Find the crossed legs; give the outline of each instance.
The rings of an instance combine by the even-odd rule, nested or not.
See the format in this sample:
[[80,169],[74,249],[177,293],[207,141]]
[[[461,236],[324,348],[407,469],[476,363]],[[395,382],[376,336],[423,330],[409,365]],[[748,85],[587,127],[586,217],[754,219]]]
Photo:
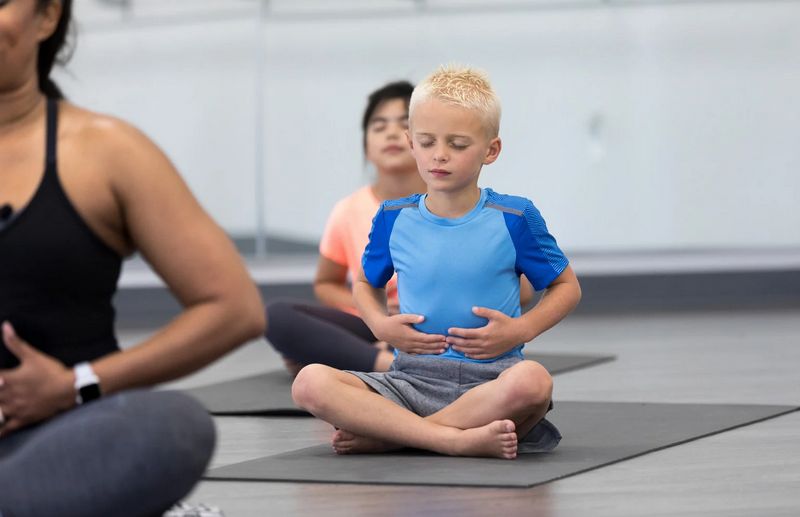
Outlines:
[[426,418],[422,418],[378,394],[356,376],[317,364],[307,366],[299,374],[293,386],[293,398],[297,405],[342,430],[334,434],[334,447],[341,453],[375,452],[394,448],[411,447],[430,450],[443,454],[461,456],[490,456],[511,459],[516,456],[518,438],[526,435],[546,413],[552,394],[552,378],[542,366],[532,361],[523,361],[502,372],[498,378],[470,390],[444,409]]

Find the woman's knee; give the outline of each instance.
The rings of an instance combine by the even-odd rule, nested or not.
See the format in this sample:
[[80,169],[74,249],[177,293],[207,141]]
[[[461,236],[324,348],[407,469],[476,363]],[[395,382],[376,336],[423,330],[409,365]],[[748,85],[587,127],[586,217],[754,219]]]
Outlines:
[[182,477],[184,483],[193,486],[205,470],[212,456],[216,441],[216,432],[213,421],[205,408],[193,399],[180,393],[170,391],[150,392],[145,391],[125,394],[136,407],[135,413],[140,421],[139,429],[145,442],[140,447],[163,465],[165,474],[177,481],[173,476]]
[[[93,504],[100,510],[91,515],[111,515],[109,508],[127,508],[126,512],[117,512],[113,515],[133,515],[129,508],[138,508],[135,515],[161,512],[189,493],[199,480],[208,465],[214,449],[216,434],[211,417],[199,403],[185,395],[176,392],[136,390],[117,394],[79,408],[64,417],[63,428],[53,428],[50,435],[41,439],[54,445],[72,444],[75,450],[64,453],[66,462],[80,461],[85,483],[89,482],[100,488]],[[100,457],[103,461],[86,461],[93,457]]]

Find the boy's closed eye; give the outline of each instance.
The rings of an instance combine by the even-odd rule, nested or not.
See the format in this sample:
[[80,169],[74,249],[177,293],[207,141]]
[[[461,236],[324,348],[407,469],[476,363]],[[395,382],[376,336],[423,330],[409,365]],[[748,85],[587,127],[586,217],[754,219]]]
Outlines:
[[[460,151],[468,148],[470,146],[467,144],[458,143],[454,142],[450,142],[449,144],[452,148]],[[419,141],[419,145],[424,148],[429,148],[431,147],[436,143],[433,141]]]
[[472,144],[472,140],[468,137],[462,136],[458,136],[456,135],[448,139],[449,145],[455,149],[459,150],[463,150],[467,148]]

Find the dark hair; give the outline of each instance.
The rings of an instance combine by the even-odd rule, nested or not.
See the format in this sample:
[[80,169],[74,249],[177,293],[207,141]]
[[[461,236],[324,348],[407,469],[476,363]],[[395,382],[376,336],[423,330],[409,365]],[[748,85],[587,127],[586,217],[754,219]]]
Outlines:
[[404,99],[407,108],[414,89],[414,86],[409,81],[398,81],[386,85],[370,94],[368,98],[368,103],[362,120],[363,140],[364,150],[366,153],[367,139],[367,128],[374,113],[379,106],[386,101],[394,99]]
[[55,31],[49,38],[40,44],[37,67],[38,73],[39,89],[48,97],[58,99],[65,97],[57,85],[50,77],[51,70],[56,63],[63,65],[68,61],[72,54],[73,46],[67,45],[72,19],[72,0],[37,0],[37,8],[43,11],[52,1],[60,1],[62,5],[62,14]]

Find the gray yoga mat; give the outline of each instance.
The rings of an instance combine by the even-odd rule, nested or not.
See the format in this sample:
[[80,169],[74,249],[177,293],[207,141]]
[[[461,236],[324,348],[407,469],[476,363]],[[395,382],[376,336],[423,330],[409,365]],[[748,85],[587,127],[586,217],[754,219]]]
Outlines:
[[216,480],[235,480],[371,484],[526,488],[574,475],[672,446],[794,411],[797,407],[783,406],[666,404],[645,403],[558,402],[548,417],[563,433],[563,441],[554,451],[547,453],[520,455],[514,460],[486,458],[452,458],[419,451],[399,452],[386,454],[337,456],[329,444],[325,444],[209,470],[204,478]]
[[[291,396],[291,386],[294,378],[285,370],[282,369],[258,375],[187,390],[183,392],[199,400],[213,415],[305,416],[309,416],[308,413],[296,407]],[[539,362],[553,375],[588,367],[616,359],[612,356],[566,355],[536,354],[525,354],[526,358]]]

